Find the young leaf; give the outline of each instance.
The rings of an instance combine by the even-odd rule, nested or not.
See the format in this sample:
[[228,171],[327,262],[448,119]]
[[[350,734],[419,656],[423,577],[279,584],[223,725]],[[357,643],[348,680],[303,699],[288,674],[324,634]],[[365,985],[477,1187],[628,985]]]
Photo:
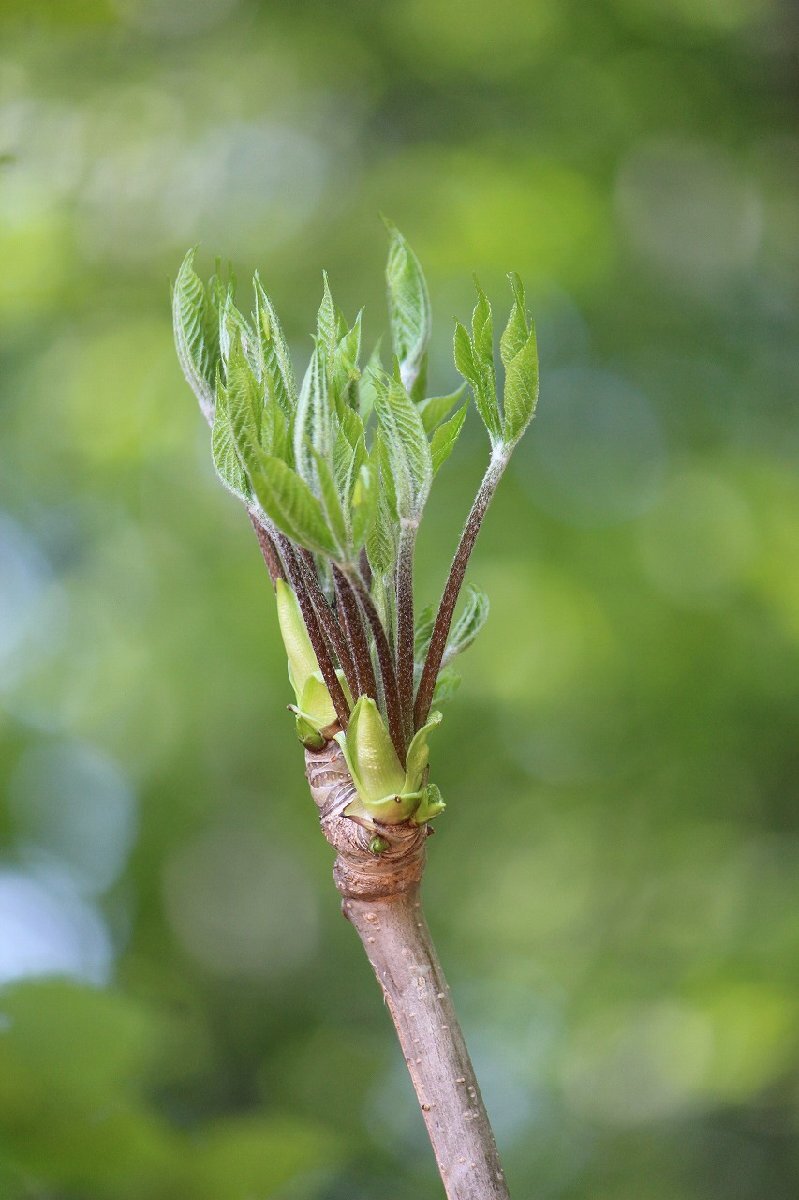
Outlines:
[[[456,322],[453,346],[455,364],[458,371],[471,385],[477,409],[489,434],[493,446],[501,440],[501,422],[496,396],[493,361],[489,364],[478,356],[477,350],[466,329],[460,322]],[[475,321],[482,341],[486,341],[486,324],[484,316],[481,321]]]
[[503,365],[507,368],[512,360],[526,342],[529,331],[525,305],[525,295],[522,281],[517,273],[511,272],[508,277],[510,281],[514,296],[514,301],[506,327],[500,339],[500,352]]
[[394,379],[384,379],[376,394],[375,403],[378,421],[389,458],[389,469],[396,495],[397,514],[401,518],[419,518],[428,495],[433,477],[432,457],[421,416],[403,386]]
[[213,462],[218,476],[227,489],[246,503],[250,503],[251,491],[246,473],[236,447],[236,443],[231,427],[227,393],[219,377],[217,382],[211,440]]
[[362,310],[357,316],[352,329],[346,330],[338,341],[332,356],[332,377],[336,398],[339,402],[339,408],[353,410],[358,408],[358,382],[361,376],[359,361],[361,341]]
[[327,461],[315,452],[314,457],[316,461],[317,473],[321,503],[328,527],[332,533],[342,555],[345,555],[348,542],[347,524],[335,480]]
[[451,631],[442,661],[444,667],[457,655],[461,653],[471,645],[483,627],[489,615],[489,600],[487,595],[472,584],[467,590],[463,612]]
[[237,330],[233,336],[227,360],[226,381],[227,405],[231,428],[236,442],[245,461],[250,453],[250,448],[260,446],[261,415],[263,406],[260,386],[244,353],[240,337]]
[[187,253],[179,270],[173,291],[173,330],[178,357],[185,377],[195,394],[207,419],[211,419],[214,407],[215,378],[216,366],[219,359],[219,321],[214,302],[215,288],[213,282],[207,290],[193,269],[195,253],[194,248]]
[[439,469],[451,454],[459,436],[465,420],[468,405],[463,405],[455,414],[436,429],[431,440],[430,446],[433,471],[434,475],[438,473]]
[[278,528],[299,545],[316,552],[333,556],[336,552],[335,544],[326,523],[321,505],[303,479],[280,459],[265,455],[259,449],[246,465],[253,490],[265,513]]
[[294,458],[298,473],[313,490],[317,487],[315,464],[315,455],[328,460],[332,452],[332,415],[327,376],[322,354],[318,344],[314,349],[302,386],[298,402],[294,426]]
[[234,345],[239,345],[252,369],[256,374],[260,374],[261,366],[261,359],[257,336],[247,320],[234,303],[232,289],[228,288],[221,301],[219,311],[219,339],[220,355],[226,369]]
[[387,575],[392,569],[396,560],[397,551],[396,538],[396,525],[389,510],[385,493],[378,490],[377,500],[373,507],[373,514],[366,533],[365,545],[370,566],[375,576],[380,577]]
[[504,439],[510,445],[516,444],[533,418],[537,401],[539,382],[538,359],[535,328],[532,327],[521,347],[507,364],[503,399],[504,415]]
[[472,322],[472,340],[475,360],[479,365],[490,368],[493,374],[494,351],[493,340],[493,316],[491,306],[487,296],[476,278],[474,281],[478,296],[477,303],[473,311]]
[[323,297],[318,311],[317,324],[317,344],[328,363],[332,365],[333,360],[338,341],[337,329],[338,325],[336,311],[329,285],[328,276],[326,270],[323,274]]
[[429,436],[447,416],[461,399],[465,390],[465,383],[448,395],[428,398],[420,402],[417,407],[422,419],[425,431]]
[[417,382],[421,383],[431,328],[431,315],[428,291],[419,260],[403,236],[390,221],[385,221],[391,238],[386,273],[393,352],[399,361],[403,385],[409,393],[413,393]]
[[350,494],[350,520],[353,551],[357,552],[364,544],[369,530],[375,518],[379,496],[375,470],[370,463],[363,463],[356,476]]
[[358,384],[358,409],[362,422],[366,424],[373,410],[376,385],[376,381],[383,372],[381,356],[381,340],[379,339],[372,352],[365,366]]
[[270,394],[287,416],[291,416],[297,404],[297,389],[288,346],[280,323],[271,301],[263,288],[257,272],[254,279],[256,306],[256,317],[263,374],[266,379]]
[[479,378],[478,370],[473,355],[471,339],[466,329],[460,322],[456,320],[453,344],[454,361],[457,370],[473,387],[477,385]]

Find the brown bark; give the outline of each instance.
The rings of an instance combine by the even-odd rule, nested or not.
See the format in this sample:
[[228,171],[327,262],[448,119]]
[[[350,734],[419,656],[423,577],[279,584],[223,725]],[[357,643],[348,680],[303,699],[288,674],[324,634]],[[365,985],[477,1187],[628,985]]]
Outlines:
[[[391,826],[356,822],[343,814],[355,791],[338,745],[329,743],[322,751],[306,751],[306,771],[324,835],[337,852],[334,873],[344,913],[359,934],[393,1020],[416,1093],[448,1200],[508,1200],[508,1191],[491,1127],[450,995],[421,907],[420,890],[428,828],[407,823]],[[368,847],[376,834],[388,845],[382,854],[375,854]]]

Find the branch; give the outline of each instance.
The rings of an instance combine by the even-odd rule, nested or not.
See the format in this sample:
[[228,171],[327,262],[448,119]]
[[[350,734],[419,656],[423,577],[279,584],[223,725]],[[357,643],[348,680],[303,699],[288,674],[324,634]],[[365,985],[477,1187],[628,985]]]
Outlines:
[[359,934],[395,1026],[428,1131],[448,1200],[508,1200],[508,1193],[492,1130],[449,992],[423,913],[419,893],[428,829],[407,823],[377,827],[387,848],[378,856],[369,849],[374,830],[365,828],[343,815],[355,792],[340,750],[334,742],[319,751],[306,751],[306,772],[325,838],[338,851],[333,876],[343,900],[343,912]]
[[503,447],[500,453],[494,452],[470,511],[455,555],[453,559],[436,618],[416,696],[414,711],[414,725],[417,730],[425,723],[430,710],[438,674],[440,670],[455,609],[465,575],[468,562],[486,512],[509,460],[508,450]]

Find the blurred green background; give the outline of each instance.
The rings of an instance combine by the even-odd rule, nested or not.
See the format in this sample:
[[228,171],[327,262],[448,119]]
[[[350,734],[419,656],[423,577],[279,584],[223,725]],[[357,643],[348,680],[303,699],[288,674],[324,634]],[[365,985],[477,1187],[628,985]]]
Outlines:
[[[6,0],[0,4],[0,773],[0,1198],[13,1200],[411,1200],[442,1195],[403,1063],[357,939],[341,919],[285,705],[290,699],[268,582],[246,517],[213,478],[207,432],[175,362],[168,309],[169,283],[188,244],[232,260],[242,280],[258,265],[303,363],[325,266],[347,315],[366,302],[368,341],[384,326],[382,210],[403,228],[427,268],[436,315],[433,384],[450,389],[452,315],[468,316],[475,269],[504,314],[504,271],[522,272],[538,319],[543,366],[540,411],[489,517],[470,572],[494,605],[434,748],[434,776],[450,804],[431,846],[426,899],[506,1159],[512,1195],[584,1200],[790,1200],[799,1193],[799,842],[798,831],[799,485],[797,478],[797,15],[787,0],[540,0],[258,3],[251,0]],[[474,416],[435,491],[419,556],[421,601],[435,599],[488,447]]]

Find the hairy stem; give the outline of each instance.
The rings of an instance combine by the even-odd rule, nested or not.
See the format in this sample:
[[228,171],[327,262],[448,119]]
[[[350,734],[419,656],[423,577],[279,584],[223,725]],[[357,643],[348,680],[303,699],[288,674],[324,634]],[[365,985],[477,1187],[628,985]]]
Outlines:
[[308,593],[305,574],[294,546],[284,534],[277,532],[278,544],[289,582],[297,597],[304,622],[324,680],[331,698],[341,728],[346,730],[349,714],[349,706],[336,674],[333,661],[313,604]]
[[379,668],[381,674],[386,706],[386,712],[391,739],[400,761],[404,766],[406,757],[406,745],[399,692],[392,654],[386,633],[372,598],[357,575],[353,574],[348,577],[356,593],[374,637]]
[[403,717],[406,738],[410,741],[413,731],[414,638],[413,564],[417,525],[403,522],[400,535],[396,571],[397,651],[397,668],[399,699]]
[[264,561],[268,571],[273,588],[277,579],[285,577],[280,558],[273,540],[259,515],[255,510],[248,508],[247,512],[257,537]]
[[452,620],[470,556],[488,507],[508,462],[509,456],[506,449],[501,452],[495,451],[471,508],[457,549],[453,559],[436,618],[416,696],[414,711],[414,725],[417,730],[425,723],[431,707],[436,682],[444,654]]
[[357,696],[366,695],[376,699],[377,685],[368,640],[360,608],[349,581],[337,565],[333,564],[332,570],[338,608],[342,615],[345,631],[351,647],[355,668],[357,687]]
[[310,597],[316,611],[317,617],[326,636],[330,642],[343,670],[351,691],[355,693],[357,686],[355,666],[344,633],[319,584],[313,555],[306,549],[299,549],[297,553],[304,576],[306,580]]

